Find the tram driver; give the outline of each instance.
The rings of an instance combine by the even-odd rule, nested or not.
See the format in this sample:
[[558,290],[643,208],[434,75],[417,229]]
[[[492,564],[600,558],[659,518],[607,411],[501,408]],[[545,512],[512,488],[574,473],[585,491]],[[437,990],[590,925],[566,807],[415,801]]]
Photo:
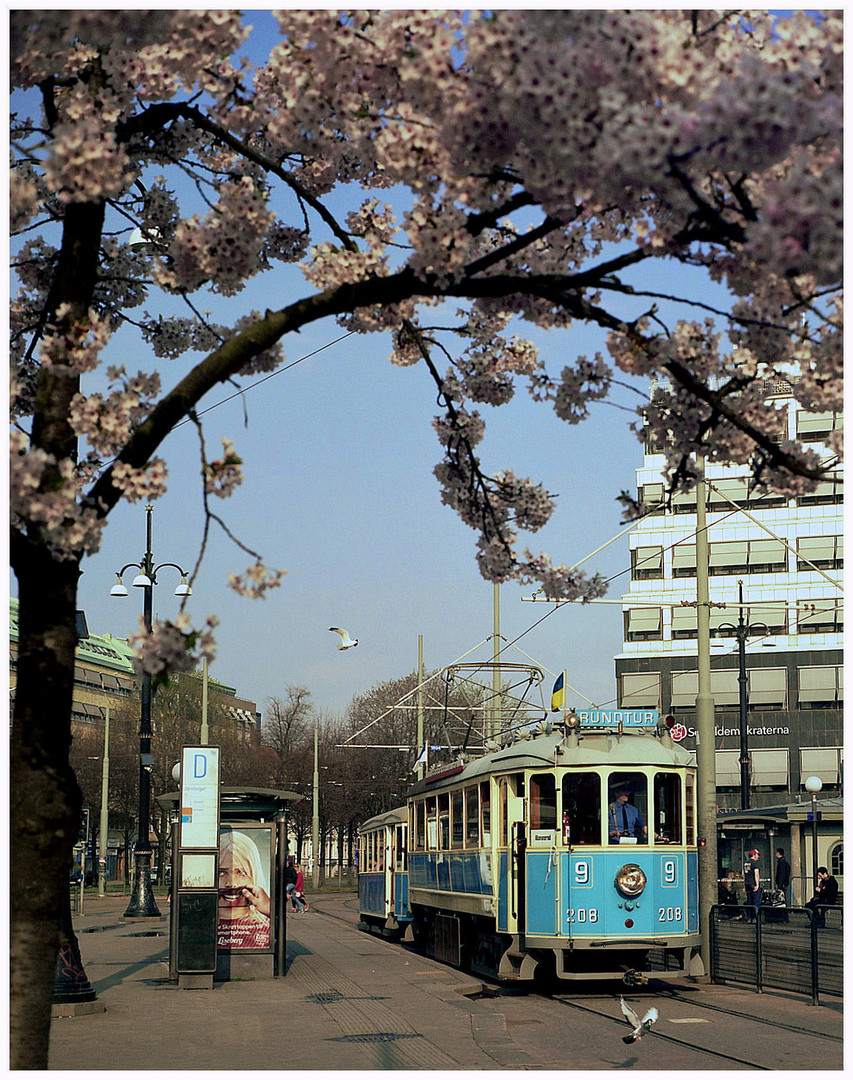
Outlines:
[[609,804],[608,821],[609,843],[621,843],[622,837],[633,838],[641,842],[645,842],[647,835],[647,828],[643,820],[641,811],[629,801],[630,791],[626,786],[615,789],[614,796],[614,801]]

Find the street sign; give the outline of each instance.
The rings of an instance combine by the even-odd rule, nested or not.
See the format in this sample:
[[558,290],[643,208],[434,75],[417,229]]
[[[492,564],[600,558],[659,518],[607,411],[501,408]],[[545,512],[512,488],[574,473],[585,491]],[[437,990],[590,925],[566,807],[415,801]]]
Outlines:
[[181,848],[218,848],[219,840],[219,747],[184,747],[182,753],[181,786]]
[[659,722],[659,710],[653,709],[590,709],[576,711],[581,727],[615,728],[621,723],[623,727],[650,727],[657,726]]

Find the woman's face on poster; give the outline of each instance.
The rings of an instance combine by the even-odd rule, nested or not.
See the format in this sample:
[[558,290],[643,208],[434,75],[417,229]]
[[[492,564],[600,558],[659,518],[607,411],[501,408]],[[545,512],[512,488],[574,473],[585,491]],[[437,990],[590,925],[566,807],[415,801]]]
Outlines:
[[230,848],[220,854],[219,873],[219,909],[221,914],[233,911],[232,917],[238,917],[243,914],[242,910],[250,906],[243,892],[244,887],[255,884],[250,866]]

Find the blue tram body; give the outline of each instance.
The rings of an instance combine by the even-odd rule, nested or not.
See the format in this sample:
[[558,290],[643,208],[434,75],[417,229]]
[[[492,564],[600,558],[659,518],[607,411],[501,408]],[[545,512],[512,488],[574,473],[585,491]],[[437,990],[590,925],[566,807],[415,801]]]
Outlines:
[[[408,791],[407,870],[410,925],[405,933],[437,958],[509,979],[529,979],[540,964],[562,979],[622,978],[629,983],[690,974],[699,943],[698,862],[695,828],[695,769],[687,752],[675,745],[664,726],[643,732],[563,731],[523,739],[470,762],[441,767]],[[369,871],[360,890],[363,915],[392,916],[388,895],[370,894]],[[395,905],[403,893],[395,882],[389,885]],[[365,824],[362,831],[375,831],[379,818]],[[393,909],[395,925],[402,925],[401,915]]]
[[378,930],[388,936],[401,936],[411,921],[408,892],[408,875],[406,864],[407,809],[402,807],[377,816],[364,823],[359,830],[359,912],[362,923],[369,928]]

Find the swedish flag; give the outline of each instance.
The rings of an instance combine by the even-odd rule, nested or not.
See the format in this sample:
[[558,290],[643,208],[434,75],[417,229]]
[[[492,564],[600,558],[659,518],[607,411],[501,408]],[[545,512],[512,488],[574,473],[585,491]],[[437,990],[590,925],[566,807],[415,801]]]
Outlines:
[[557,712],[563,707],[565,700],[565,673],[561,673],[556,680],[553,688],[551,700],[551,712]]

